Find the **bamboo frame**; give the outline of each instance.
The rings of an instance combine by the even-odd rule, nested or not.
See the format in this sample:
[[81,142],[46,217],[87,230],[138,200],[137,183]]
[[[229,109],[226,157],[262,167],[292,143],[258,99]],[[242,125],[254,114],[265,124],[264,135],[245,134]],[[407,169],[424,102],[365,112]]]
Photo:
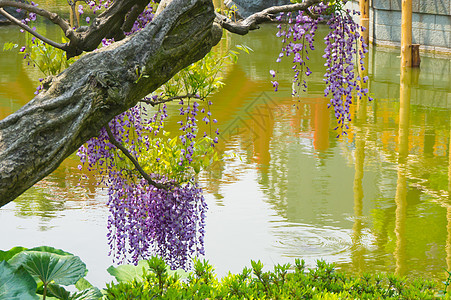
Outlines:
[[364,39],[365,44],[369,46],[369,8],[370,8],[369,4],[369,0],[359,0],[360,16],[360,25],[364,27],[366,30],[361,33]]
[[412,0],[402,0],[401,9],[402,18],[401,23],[401,67],[403,68],[412,66],[412,55],[411,51],[412,37]]

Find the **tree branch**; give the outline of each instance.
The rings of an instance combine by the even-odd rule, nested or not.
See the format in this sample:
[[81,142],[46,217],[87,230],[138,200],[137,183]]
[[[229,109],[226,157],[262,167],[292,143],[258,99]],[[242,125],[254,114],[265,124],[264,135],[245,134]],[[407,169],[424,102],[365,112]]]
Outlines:
[[145,98],[140,100],[140,102],[143,102],[151,105],[154,106],[165,103],[173,101],[178,100],[189,98],[203,99],[199,96],[194,94],[186,94],[188,95],[176,96],[165,99],[161,98],[154,99],[156,100],[152,100]]
[[[35,13],[48,19],[60,27],[63,31],[65,34],[68,30],[72,30],[69,23],[65,20],[61,18],[58,14],[54,13],[48,11],[26,3],[18,2],[7,0],[0,0],[0,8],[6,7],[8,6],[10,7],[14,7],[26,10],[26,11]],[[3,11],[2,14],[4,14]]]
[[267,22],[275,21],[276,14],[283,12],[304,11],[310,13],[308,10],[310,7],[321,2],[323,0],[306,0],[305,2],[287,5],[278,6],[274,6],[266,9],[260,12],[255,13],[243,20],[235,22],[223,15],[216,13],[216,22],[223,28],[233,33],[241,35],[245,35],[252,30],[258,29],[260,24]]
[[36,14],[44,17],[48,19],[61,28],[67,37],[71,36],[71,32],[72,30],[69,23],[60,17],[59,15],[26,3],[17,2],[5,0],[0,0],[0,14],[4,15],[9,21],[18,26],[22,28],[44,42],[54,47],[65,51],[69,48],[67,43],[63,44],[55,42],[38,33],[27,25],[10,14],[3,9],[3,7],[13,7],[25,10]]
[[128,13],[134,6],[144,9],[151,0],[117,0],[113,1],[109,8],[92,21],[90,26],[73,30],[68,22],[60,17],[56,14],[33,6],[25,3],[16,2],[9,0],[0,0],[0,9],[7,6],[19,8],[33,12],[50,20],[61,28],[68,39],[69,43],[63,44],[59,44],[52,41],[37,33],[2,9],[0,12],[10,21],[26,30],[45,42],[57,48],[64,50],[69,58],[79,55],[85,51],[88,52],[95,50],[101,42],[103,38],[113,38],[117,41],[126,38],[121,29]]
[[67,43],[63,44],[54,42],[54,41],[49,39],[44,36],[43,36],[32,29],[28,26],[24,24],[9,14],[2,8],[0,8],[0,14],[3,14],[8,20],[22,28],[36,37],[46,43],[53,47],[66,51],[68,49],[67,44]]
[[[132,107],[140,100],[166,82],[182,69],[204,57],[221,38],[223,30],[213,23],[215,16],[211,0],[174,0],[166,9],[141,31],[122,41],[83,56],[75,62],[71,66],[48,82],[42,92],[17,111],[0,121],[0,207],[13,200],[34,184],[55,170],[63,160],[75,151],[90,138],[97,136],[100,129],[106,126],[111,119]],[[139,79],[136,71],[146,69],[146,75]]]
[[112,133],[110,128],[108,124],[105,127],[108,137],[111,143],[117,148],[122,151],[127,158],[132,162],[135,167],[135,168],[148,183],[160,189],[167,189],[169,185],[155,182],[150,176],[150,175],[145,172],[139,163],[124,146],[115,139],[113,134]]

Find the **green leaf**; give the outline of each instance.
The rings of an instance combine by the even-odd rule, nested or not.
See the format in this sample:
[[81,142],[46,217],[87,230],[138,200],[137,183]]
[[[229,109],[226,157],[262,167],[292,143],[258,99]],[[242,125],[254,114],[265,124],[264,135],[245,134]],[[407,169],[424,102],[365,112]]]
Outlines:
[[172,139],[169,141],[169,144],[172,148],[176,146],[178,139],[178,137],[176,137]]
[[75,285],[76,288],[80,291],[82,291],[86,289],[92,288],[94,286],[91,283],[84,278],[80,278]]
[[69,292],[61,286],[56,284],[50,283],[48,286],[48,294],[62,300],[68,300],[70,296],[70,292]]
[[47,284],[54,280],[56,284],[68,285],[75,284],[80,278],[84,277],[87,271],[86,266],[78,256],[60,255],[48,252],[34,251],[27,251],[24,251],[14,256],[10,261],[11,265],[17,268],[22,265],[32,276],[39,278],[43,282]]
[[111,266],[107,269],[108,273],[114,277],[115,277],[118,282],[125,281],[131,281],[134,279],[138,279],[142,278],[143,274],[143,269],[144,267],[147,271],[149,268],[146,260],[140,260],[136,266],[134,265],[127,264],[125,265],[121,265],[117,267]]
[[18,47],[18,45],[11,42],[6,42],[8,43],[4,43],[3,50],[4,51],[8,51]]
[[188,278],[188,277],[190,273],[187,272],[182,269],[173,270],[172,271],[168,265],[167,267],[167,271],[169,276],[172,276],[177,275],[178,277],[183,279]]
[[27,248],[21,247],[15,247],[7,251],[4,251],[0,250],[0,261],[7,261],[12,258],[12,257],[18,253],[19,253],[23,251],[28,249]]
[[64,255],[75,256],[71,253],[67,252],[60,249],[58,249],[48,246],[39,246],[41,247],[37,247],[33,248],[27,250],[30,251],[36,251],[52,253],[60,255]]
[[251,52],[249,51],[254,51],[251,48],[245,45],[236,45],[236,48],[241,50],[248,54]]
[[103,296],[102,292],[97,288],[96,287],[92,287],[76,293],[71,294],[71,295],[69,298],[69,300],[94,300],[101,299]]
[[37,287],[35,280],[31,277],[23,267],[20,267],[16,269],[9,264],[5,261],[1,261],[0,264],[0,299],[17,300],[39,299],[35,292]]

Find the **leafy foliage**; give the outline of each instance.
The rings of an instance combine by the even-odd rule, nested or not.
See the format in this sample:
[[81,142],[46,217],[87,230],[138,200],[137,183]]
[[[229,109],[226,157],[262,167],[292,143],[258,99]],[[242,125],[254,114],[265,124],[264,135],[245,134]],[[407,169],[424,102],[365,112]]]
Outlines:
[[[48,295],[60,299],[76,299],[83,300],[98,299],[102,296],[99,290],[91,285],[83,278],[87,272],[86,265],[76,256],[62,250],[46,246],[27,249],[23,247],[15,247],[7,251],[2,251],[2,261],[0,261],[0,299],[38,299],[37,294],[42,295],[43,299]],[[61,285],[76,285],[80,292],[73,293],[67,292]]]
[[205,261],[194,260],[194,271],[188,275],[187,279],[181,280],[177,273],[171,275],[167,271],[162,260],[157,258],[152,258],[149,262],[149,268],[144,270],[141,278],[107,285],[105,299],[431,299],[437,296],[437,287],[434,283],[424,280],[415,280],[411,282],[393,275],[375,274],[363,274],[359,276],[352,276],[335,270],[334,265],[319,260],[315,269],[306,270],[304,261],[296,259],[294,264],[275,265],[273,271],[264,271],[263,264],[259,261],[251,261],[252,268],[244,268],[242,272],[237,274],[229,274],[220,280],[216,278],[213,267]]
[[[27,45],[20,48],[18,52],[23,53],[25,59],[29,65],[32,65],[38,68],[44,76],[57,75],[65,69],[75,61],[74,57],[68,60],[64,51],[53,47],[33,37],[29,37]],[[9,51],[18,48],[18,45],[10,42],[3,44],[3,51]],[[66,42],[64,38],[62,42]]]
[[27,272],[23,267],[17,268],[13,267],[5,261],[0,261],[0,299],[21,300],[35,299],[39,299],[35,292],[37,286],[35,281]]
[[58,284],[67,285],[75,284],[79,279],[85,276],[86,270],[86,266],[77,256],[61,255],[47,252],[37,251],[32,251],[28,250],[19,253],[9,260],[10,265],[17,267],[21,266],[25,268],[31,276],[38,278],[46,285],[52,282],[54,282]]
[[[78,280],[76,286],[80,292],[71,293],[53,281],[47,280],[47,284],[41,281],[37,284],[23,266],[13,267],[22,259],[23,253],[31,252],[31,257],[36,253],[73,258],[73,255],[60,255],[49,252],[25,250],[17,254],[18,258],[11,260],[11,265],[5,261],[0,262],[0,299],[39,299],[36,292],[44,298],[49,297],[66,300],[125,299],[430,299],[437,298],[450,299],[446,291],[439,291],[436,283],[421,279],[409,280],[390,274],[365,274],[355,276],[335,270],[334,265],[318,260],[316,268],[306,269],[304,260],[296,259],[294,264],[275,265],[272,270],[266,270],[260,261],[251,261],[251,268],[245,267],[241,273],[229,274],[221,279],[217,278],[213,267],[205,260],[194,259],[192,272],[187,273],[182,270],[171,270],[162,258],[154,256],[135,265],[125,265],[108,268],[108,272],[116,278],[117,283],[111,283],[101,292],[82,278]],[[67,274],[65,283],[74,282],[79,275],[79,267],[74,267],[72,275]],[[39,261],[40,255],[33,258],[38,265],[44,265],[47,260]],[[60,250],[49,247],[50,251],[61,252]]]
[[[211,50],[205,57],[177,73],[174,77],[157,90],[155,94],[170,97],[182,95],[198,95],[198,99],[204,99],[224,85],[222,81],[223,78],[221,72],[226,66],[237,62],[239,52],[235,50],[231,50],[223,54]],[[237,45],[236,49],[250,54],[251,49],[244,45]]]

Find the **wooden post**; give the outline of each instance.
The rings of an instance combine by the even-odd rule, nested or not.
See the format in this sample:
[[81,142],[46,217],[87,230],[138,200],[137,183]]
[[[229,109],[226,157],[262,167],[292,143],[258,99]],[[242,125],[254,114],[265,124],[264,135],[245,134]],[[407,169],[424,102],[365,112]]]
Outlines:
[[360,16],[360,25],[366,29],[361,33],[363,38],[366,45],[369,45],[369,0],[359,0]]
[[74,6],[76,18],[75,26],[77,29],[80,25],[80,17],[78,9],[76,4],[76,0],[75,3],[75,8]]
[[70,7],[70,25],[73,29],[74,25],[74,13],[72,5]]
[[411,45],[411,66],[415,68],[420,66],[421,61],[419,49],[420,44],[415,44]]
[[[451,270],[451,208],[449,205],[447,208],[447,237],[445,249],[446,249],[446,254],[447,270]],[[446,291],[449,292],[450,290],[450,288],[449,285]],[[448,276],[447,272],[443,272],[445,273],[444,276]]]
[[[447,220],[447,237],[445,249],[446,249],[446,256],[447,270],[451,270],[451,208],[450,204],[451,200],[451,150],[451,130],[450,130],[448,151],[449,153],[448,158],[448,187]],[[449,292],[450,288],[448,286],[447,292]],[[451,119],[450,117],[450,121],[451,123]]]
[[401,7],[402,11],[401,30],[401,67],[403,68],[412,66],[411,46],[412,42],[412,0],[402,0],[402,4]]

